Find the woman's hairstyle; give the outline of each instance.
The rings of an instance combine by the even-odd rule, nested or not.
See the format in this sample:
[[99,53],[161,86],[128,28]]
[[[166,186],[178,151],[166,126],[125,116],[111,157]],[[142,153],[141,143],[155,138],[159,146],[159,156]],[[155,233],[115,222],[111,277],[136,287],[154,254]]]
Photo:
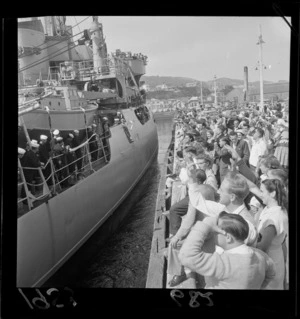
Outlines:
[[275,114],[276,117],[278,118],[282,118],[283,117],[283,113],[281,111],[277,111]]
[[250,191],[249,192],[249,187],[246,180],[244,176],[236,172],[232,171],[231,171],[226,174],[226,175],[224,179],[229,182],[229,187],[228,191],[236,196],[238,200],[242,201],[246,198]]
[[193,143],[194,140],[194,136],[191,134],[187,134],[187,135]]
[[214,144],[212,143],[207,143],[207,151],[208,151],[210,152],[214,150]]
[[232,131],[227,135],[232,136],[237,136],[237,132],[233,131]]
[[260,162],[260,164],[262,164],[268,168],[269,169],[277,169],[281,167],[279,160],[273,155],[266,155],[264,156],[263,156]]
[[267,173],[271,173],[275,180],[277,177],[286,187],[288,183],[288,172],[286,170],[278,168],[279,169],[272,169]]
[[274,198],[277,202],[279,206],[280,206],[288,211],[288,201],[287,194],[285,190],[285,186],[280,180],[276,179],[267,179],[262,182],[265,186],[268,192],[270,193],[275,191],[276,193],[275,198]]
[[222,125],[218,125],[217,128],[218,128],[223,132],[224,132],[226,128],[225,127],[225,126],[221,124]]
[[195,177],[196,179],[198,184],[203,184],[207,177],[204,170],[200,169],[197,169],[195,173]]
[[194,154],[195,156],[197,152],[197,149],[195,147],[191,146],[187,146],[184,148],[184,152],[190,152]]
[[206,161],[210,166],[213,164],[213,159],[208,155],[204,153],[202,154],[200,154],[195,157],[195,159],[202,159]]
[[227,137],[221,137],[219,141],[225,141],[227,145],[230,145],[230,142]]
[[262,137],[264,136],[264,130],[262,128],[258,127],[256,127],[256,132],[258,132],[261,138]]
[[196,152],[195,156],[196,155],[204,153],[204,149],[202,144],[199,140],[195,139],[197,140],[193,142],[193,147],[195,148]]
[[209,129],[208,131],[207,129],[207,133],[211,133],[210,134],[213,138],[214,134],[213,131]]
[[227,233],[231,234],[236,240],[240,241],[244,241],[248,236],[249,230],[249,226],[247,222],[242,216],[235,214],[230,214],[224,211],[223,211],[219,214],[218,219],[218,223],[221,222],[220,228],[222,229]]

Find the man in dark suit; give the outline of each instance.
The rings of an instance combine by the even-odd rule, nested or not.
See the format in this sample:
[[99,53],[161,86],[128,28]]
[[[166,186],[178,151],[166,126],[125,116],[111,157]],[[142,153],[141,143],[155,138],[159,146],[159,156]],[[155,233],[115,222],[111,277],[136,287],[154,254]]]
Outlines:
[[201,141],[206,142],[207,140],[207,133],[206,122],[202,120],[199,120],[197,126],[197,128],[200,134]]
[[232,146],[243,160],[249,167],[249,161],[250,153],[248,143],[242,139],[238,139],[237,136],[237,131],[233,131],[229,133],[230,142],[231,140],[230,146]]

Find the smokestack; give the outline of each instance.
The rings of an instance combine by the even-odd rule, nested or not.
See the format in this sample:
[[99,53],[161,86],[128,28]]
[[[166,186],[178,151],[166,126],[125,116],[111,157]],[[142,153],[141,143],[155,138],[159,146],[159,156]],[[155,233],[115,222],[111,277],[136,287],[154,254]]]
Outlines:
[[245,93],[244,98],[245,96],[244,100],[246,100],[248,96],[248,68],[246,65],[244,68],[244,95]]

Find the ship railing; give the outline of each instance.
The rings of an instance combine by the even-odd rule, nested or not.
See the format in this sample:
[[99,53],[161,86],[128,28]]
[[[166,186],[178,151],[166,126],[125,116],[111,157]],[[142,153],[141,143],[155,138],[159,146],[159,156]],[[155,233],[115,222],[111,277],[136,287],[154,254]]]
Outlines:
[[[51,192],[48,186],[41,167],[22,167],[19,160],[18,165],[19,171],[21,179],[21,182],[18,183],[18,187],[24,188],[24,189],[26,196],[19,199],[18,200],[18,204],[25,201],[26,200],[29,209],[32,209],[34,201],[40,201],[50,196],[51,196]],[[39,183],[31,183],[25,180],[24,170],[33,170],[37,172],[39,176],[38,177],[41,182]],[[42,188],[42,193],[37,196],[35,196],[34,191],[34,189],[39,189]],[[48,161],[46,165],[48,165],[50,161]],[[22,189],[21,191],[21,197],[22,195]],[[28,188],[30,187],[31,189]]]
[[61,80],[82,80],[96,76],[107,76],[109,75],[114,76],[118,73],[120,75],[127,71],[128,67],[118,59],[113,58],[109,57],[101,60],[101,65],[97,68],[94,64],[93,60],[87,60],[79,62],[71,62],[71,61],[60,63],[60,76]]
[[[30,211],[34,207],[33,203],[37,201],[41,203],[43,199],[47,198],[62,192],[85,177],[93,173],[108,163],[109,145],[104,145],[103,140],[107,138],[102,134],[100,137],[98,134],[94,133],[91,137],[87,139],[80,145],[72,149],[70,147],[69,151],[74,152],[78,149],[82,149],[82,156],[78,157],[75,157],[74,161],[68,162],[65,152],[61,154],[51,156],[43,168],[22,167],[19,160],[19,170],[20,182],[18,182],[18,188],[24,187],[25,195],[27,196],[18,198],[18,204],[22,202],[26,201]],[[36,170],[39,174],[39,180],[42,181],[37,183],[34,179],[34,183],[26,181],[24,174],[24,170]],[[91,152],[89,149],[89,141],[96,135],[97,148]],[[64,163],[63,166],[58,166],[57,163],[59,159]],[[78,161],[82,161],[81,167],[79,170],[77,165]],[[46,167],[50,164],[50,170],[46,174]],[[94,155],[97,151],[97,156],[93,159]],[[35,194],[36,190],[39,194]]]

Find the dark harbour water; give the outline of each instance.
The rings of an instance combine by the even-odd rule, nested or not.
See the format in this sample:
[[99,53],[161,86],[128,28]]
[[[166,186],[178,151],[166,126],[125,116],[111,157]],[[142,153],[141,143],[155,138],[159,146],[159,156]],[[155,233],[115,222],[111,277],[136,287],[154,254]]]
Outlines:
[[159,144],[158,159],[154,161],[145,174],[130,194],[113,214],[124,214],[126,216],[112,235],[111,234],[104,244],[101,238],[101,229],[95,233],[63,267],[43,285],[57,287],[64,286],[86,288],[102,288],[106,287],[117,288],[145,288],[153,231],[153,226],[157,194],[160,177],[160,169],[168,147],[170,143],[173,123],[171,118],[157,119],[156,122],[158,130]]

